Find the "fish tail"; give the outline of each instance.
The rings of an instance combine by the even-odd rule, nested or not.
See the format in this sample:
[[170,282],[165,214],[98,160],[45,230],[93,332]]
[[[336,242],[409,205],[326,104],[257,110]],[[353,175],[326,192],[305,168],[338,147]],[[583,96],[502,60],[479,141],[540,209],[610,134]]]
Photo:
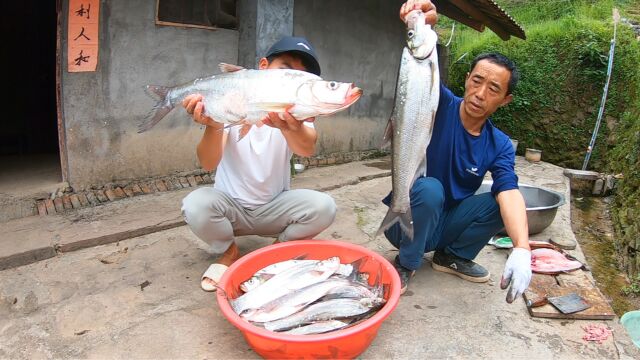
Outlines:
[[168,94],[171,88],[170,87],[151,85],[145,86],[145,91],[150,97],[155,98],[157,102],[147,116],[147,118],[138,125],[138,133],[144,132],[150,129],[169,113],[174,107],[168,100]]
[[375,279],[373,284],[374,292],[378,297],[381,297],[383,293],[382,280],[383,274],[382,265],[378,263],[378,267]]
[[405,213],[395,212],[390,207],[378,230],[375,236],[379,236],[398,221],[402,230],[409,239],[413,240],[413,223],[412,216],[410,207]]
[[368,260],[368,256],[364,256],[362,257],[357,259],[349,263],[352,267],[352,271],[347,278],[348,279],[354,281],[357,279],[359,272],[360,274],[360,269],[364,263]]

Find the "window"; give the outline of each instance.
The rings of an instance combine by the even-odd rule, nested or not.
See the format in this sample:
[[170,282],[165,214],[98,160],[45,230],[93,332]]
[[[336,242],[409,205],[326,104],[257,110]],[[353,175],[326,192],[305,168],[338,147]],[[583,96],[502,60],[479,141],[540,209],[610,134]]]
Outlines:
[[236,0],[157,0],[156,24],[160,25],[192,27],[212,29],[218,28],[237,29],[236,4]]

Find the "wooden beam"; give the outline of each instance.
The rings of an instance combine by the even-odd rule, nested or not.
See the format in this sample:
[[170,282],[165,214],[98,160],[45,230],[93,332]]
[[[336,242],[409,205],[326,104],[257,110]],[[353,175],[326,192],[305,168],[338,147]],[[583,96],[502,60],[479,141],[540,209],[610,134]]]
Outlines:
[[487,26],[503,40],[509,40],[510,34],[502,28],[502,26],[487,16],[480,10],[476,7],[472,5],[466,0],[448,0],[465,13],[479,21]]
[[66,136],[66,131],[65,120],[62,111],[63,100],[61,91],[62,83],[62,49],[62,1],[58,0],[56,2],[56,19],[57,23],[56,28],[56,96],[56,107],[57,121],[58,135],[59,153],[62,179],[61,180],[65,182],[69,182],[69,167]]
[[450,3],[446,1],[433,1],[437,8],[437,12],[468,26],[480,32],[483,32],[485,28],[483,23],[474,19],[470,17],[465,13],[457,7]]

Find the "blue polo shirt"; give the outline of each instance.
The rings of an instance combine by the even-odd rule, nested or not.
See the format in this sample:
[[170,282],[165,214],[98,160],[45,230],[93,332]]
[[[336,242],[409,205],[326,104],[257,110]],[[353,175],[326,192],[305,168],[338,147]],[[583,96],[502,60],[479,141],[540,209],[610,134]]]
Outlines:
[[494,196],[505,190],[518,189],[518,178],[515,172],[515,152],[508,136],[493,125],[489,118],[484,125],[479,136],[471,135],[464,129],[459,111],[463,99],[454,95],[448,88],[441,84],[439,106],[436,114],[435,123],[431,140],[427,150],[427,176],[438,179],[444,187],[445,197],[445,209],[451,208],[467,197],[472,196],[480,186],[487,171],[491,173],[493,180],[493,185],[491,191]]

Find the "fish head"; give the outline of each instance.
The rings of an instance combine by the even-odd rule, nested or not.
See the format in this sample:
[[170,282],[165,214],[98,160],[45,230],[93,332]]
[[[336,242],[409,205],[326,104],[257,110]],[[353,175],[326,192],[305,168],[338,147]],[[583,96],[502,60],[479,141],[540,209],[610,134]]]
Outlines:
[[299,113],[305,113],[296,117],[292,111],[292,115],[298,119],[311,117],[321,115],[329,115],[345,109],[352,105],[361,97],[363,91],[352,83],[332,81],[327,81],[319,79],[312,79],[302,84],[298,90],[297,95],[297,99],[294,110]]
[[429,24],[425,24],[425,15],[421,10],[416,10],[410,12],[405,18],[407,29],[406,35],[407,39],[407,46],[414,58],[422,60],[430,56],[436,48],[438,37]]
[[383,298],[378,297],[374,298],[363,298],[358,300],[362,305],[366,307],[373,308],[378,307],[385,304],[386,302],[387,301]]
[[247,292],[252,290],[261,285],[261,282],[259,278],[255,276],[253,276],[253,277],[246,281],[241,284],[240,287],[244,292]]

